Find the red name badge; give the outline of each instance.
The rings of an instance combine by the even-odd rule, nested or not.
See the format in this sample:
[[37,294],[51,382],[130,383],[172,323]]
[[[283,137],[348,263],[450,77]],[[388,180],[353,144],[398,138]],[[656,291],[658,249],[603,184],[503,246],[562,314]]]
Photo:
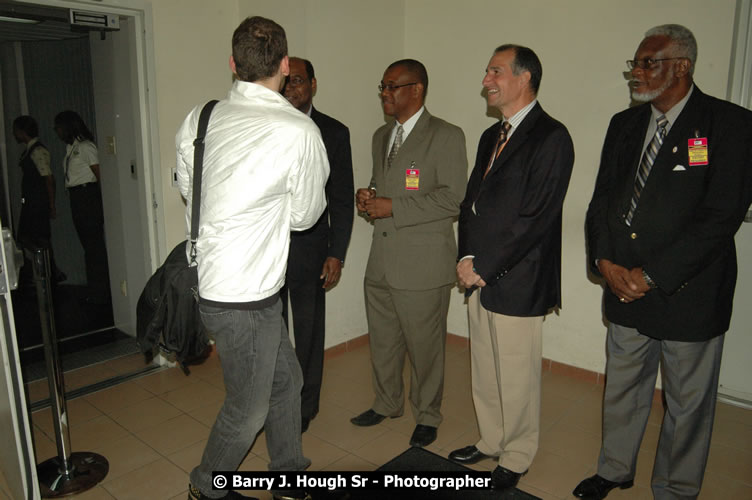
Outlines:
[[693,138],[688,140],[688,164],[690,167],[697,166],[704,166],[708,165],[708,143],[707,138]]
[[406,169],[405,188],[407,190],[419,190],[420,169]]

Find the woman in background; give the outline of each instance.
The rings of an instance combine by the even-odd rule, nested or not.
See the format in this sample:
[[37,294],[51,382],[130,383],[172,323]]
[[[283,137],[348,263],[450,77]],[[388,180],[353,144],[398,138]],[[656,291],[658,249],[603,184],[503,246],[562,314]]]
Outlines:
[[55,117],[54,124],[57,135],[67,145],[63,168],[66,188],[69,194],[73,222],[84,251],[88,289],[87,302],[98,304],[105,304],[110,302],[110,292],[108,263],[104,237],[104,221],[102,199],[100,185],[100,169],[97,148],[94,137],[78,113],[71,111],[63,111]]

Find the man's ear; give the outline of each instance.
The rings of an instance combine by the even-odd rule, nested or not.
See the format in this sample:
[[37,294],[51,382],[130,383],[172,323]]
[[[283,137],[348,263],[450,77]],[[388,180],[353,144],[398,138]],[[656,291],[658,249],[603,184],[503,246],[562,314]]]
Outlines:
[[422,83],[418,82],[418,83],[412,86],[412,92],[413,96],[419,99],[422,99],[424,95],[424,86]]
[[233,74],[237,75],[236,65],[234,59],[235,58],[231,55],[229,59],[229,66]]
[[523,88],[529,88],[530,86],[531,74],[529,71],[523,71],[521,75],[521,82],[523,86]]
[[280,64],[280,71],[284,77],[288,77],[290,72],[289,67],[289,58],[286,54],[286,56],[284,56]]
[[317,82],[316,78],[312,78],[311,80],[312,94],[314,96],[316,95],[317,89]]
[[676,70],[676,76],[681,78],[689,74],[690,68],[691,63],[689,59],[685,58],[680,58],[676,63],[677,72]]

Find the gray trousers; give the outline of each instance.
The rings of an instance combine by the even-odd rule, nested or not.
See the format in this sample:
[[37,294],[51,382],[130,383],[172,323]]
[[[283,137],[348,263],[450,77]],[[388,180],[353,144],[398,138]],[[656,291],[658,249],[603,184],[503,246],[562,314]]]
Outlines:
[[227,309],[200,305],[201,318],[207,329],[213,334],[222,366],[226,394],[224,403],[213,426],[200,463],[190,474],[190,482],[206,496],[212,498],[224,498],[226,491],[213,490],[212,471],[235,471],[243,460],[260,430],[265,429],[267,446],[270,458],[269,471],[302,471],[310,465],[310,460],[303,456],[301,437],[300,394],[302,386],[302,374],[281,316],[281,303],[278,299],[274,305],[258,310]]
[[696,499],[699,493],[708,456],[713,423],[724,335],[702,342],[662,341],[642,335],[635,329],[612,324],[608,328],[607,347],[606,383],[603,407],[603,439],[598,465],[598,475],[613,481],[626,481],[634,478],[638,453],[651,408],[656,378],[660,362],[663,372],[663,389],[667,406],[661,430],[652,478],[652,488],[655,499]]

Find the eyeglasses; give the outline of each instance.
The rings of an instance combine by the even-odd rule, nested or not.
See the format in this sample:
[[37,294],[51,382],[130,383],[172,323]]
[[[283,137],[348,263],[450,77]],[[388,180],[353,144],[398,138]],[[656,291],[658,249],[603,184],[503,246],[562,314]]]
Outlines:
[[288,77],[286,83],[287,86],[294,87],[298,87],[303,85],[307,80],[297,76],[292,78]]
[[658,59],[646,58],[638,60],[627,60],[626,63],[629,69],[632,70],[637,67],[644,70],[653,68],[659,62],[663,61],[680,59],[684,59],[684,57],[673,57],[671,58],[664,58]]
[[411,86],[411,85],[415,85],[419,82],[411,82],[413,83],[399,84],[401,85],[387,84],[379,84],[378,88],[380,93],[384,93],[382,92],[387,91],[393,92],[393,91],[402,87]]

